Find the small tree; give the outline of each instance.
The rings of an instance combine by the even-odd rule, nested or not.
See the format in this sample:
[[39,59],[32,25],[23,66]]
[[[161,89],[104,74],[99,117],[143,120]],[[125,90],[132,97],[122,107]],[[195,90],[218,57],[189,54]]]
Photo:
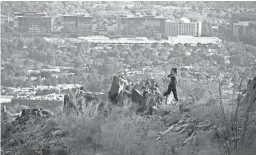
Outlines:
[[159,43],[156,42],[152,44],[152,48],[158,49],[159,47]]
[[78,58],[74,59],[73,64],[74,62],[74,67],[77,68],[81,68],[82,67],[84,63],[82,59],[80,58],[82,57],[76,57]]
[[54,77],[53,76],[50,80],[51,85],[54,86],[58,85],[58,79]]
[[221,64],[221,65],[225,64],[225,60],[224,56],[219,54],[216,54],[211,57],[218,63],[216,64]]
[[43,81],[41,77],[40,76],[36,78],[38,79],[35,80],[35,84],[38,85],[42,85]]
[[26,80],[23,85],[25,87],[32,87],[33,85],[33,81],[29,78],[27,79]]
[[46,78],[44,81],[44,85],[45,85],[49,87],[51,84],[51,78]]

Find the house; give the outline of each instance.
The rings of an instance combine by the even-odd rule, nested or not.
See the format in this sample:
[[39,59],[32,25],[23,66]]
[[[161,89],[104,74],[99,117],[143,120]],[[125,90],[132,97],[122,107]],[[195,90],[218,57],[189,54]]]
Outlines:
[[59,68],[56,68],[52,69],[41,69],[41,72],[48,72],[55,73],[53,72],[57,73],[60,73],[60,69]]
[[41,74],[40,70],[29,70],[27,71],[28,75],[35,75],[33,76],[37,75],[40,75]]

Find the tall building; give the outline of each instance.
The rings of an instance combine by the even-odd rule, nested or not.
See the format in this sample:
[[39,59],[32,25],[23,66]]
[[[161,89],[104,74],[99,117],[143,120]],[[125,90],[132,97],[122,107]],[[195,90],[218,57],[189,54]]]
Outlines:
[[167,20],[165,23],[165,36],[171,36],[184,35],[188,35],[198,37],[200,37],[202,32],[202,23],[200,22],[191,22],[187,19],[185,18],[181,18],[180,21],[173,21]]
[[63,27],[62,32],[65,34],[72,35],[83,36],[87,36],[92,35],[92,30],[93,20],[91,16],[81,15],[64,15],[62,18],[63,23]]
[[254,23],[249,23],[248,32],[248,39],[246,40],[250,41],[247,43],[251,44],[256,45],[256,22],[252,22]]
[[23,12],[19,13],[15,13],[15,17],[17,21],[17,30],[18,34],[19,34],[27,36],[47,36],[51,34],[51,17],[47,16],[46,14],[34,12]]
[[164,35],[165,27],[165,21],[166,19],[162,17],[157,17],[150,15],[146,15],[148,16],[131,16],[121,17],[119,23],[119,25],[121,29],[121,35],[126,37],[133,36],[149,37],[150,38],[155,37],[160,35]]
[[239,23],[241,21],[246,21],[244,22],[249,21],[256,21],[256,13],[252,13],[246,14],[241,13],[237,14],[232,14],[231,23],[231,31],[233,31],[233,28],[235,23]]
[[237,23],[233,23],[233,36],[238,38],[240,37],[244,37],[246,36],[248,32],[247,31],[247,27],[249,26],[249,22],[241,21]]
[[237,38],[237,39],[246,42],[244,43],[252,44],[256,45],[256,21],[240,21],[237,23],[233,23],[233,29],[232,27],[233,32],[233,36]]

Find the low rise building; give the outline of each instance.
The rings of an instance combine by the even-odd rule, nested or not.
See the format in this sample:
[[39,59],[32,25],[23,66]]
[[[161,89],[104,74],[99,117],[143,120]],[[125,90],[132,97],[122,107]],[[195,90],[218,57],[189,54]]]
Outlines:
[[169,20],[165,21],[165,35],[166,37],[170,36],[185,35],[189,35],[197,37],[200,37],[202,32],[202,22],[191,22],[186,18],[182,18],[178,21],[173,21]]
[[220,45],[222,42],[222,40],[217,37],[201,37],[185,36],[178,36],[174,37],[168,37],[168,40],[172,42],[172,44],[176,44],[180,43],[182,44],[189,43],[187,44],[197,45],[198,43],[203,44],[215,44]]

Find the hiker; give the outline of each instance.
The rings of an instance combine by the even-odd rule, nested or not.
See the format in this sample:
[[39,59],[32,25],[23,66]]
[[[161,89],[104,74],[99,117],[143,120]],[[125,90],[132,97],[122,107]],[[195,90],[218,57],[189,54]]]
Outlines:
[[172,73],[168,75],[168,78],[171,78],[171,81],[168,87],[167,93],[166,91],[163,95],[164,96],[168,96],[172,91],[173,93],[173,95],[176,101],[178,102],[178,98],[176,89],[177,81],[177,68],[172,68],[171,72]]

